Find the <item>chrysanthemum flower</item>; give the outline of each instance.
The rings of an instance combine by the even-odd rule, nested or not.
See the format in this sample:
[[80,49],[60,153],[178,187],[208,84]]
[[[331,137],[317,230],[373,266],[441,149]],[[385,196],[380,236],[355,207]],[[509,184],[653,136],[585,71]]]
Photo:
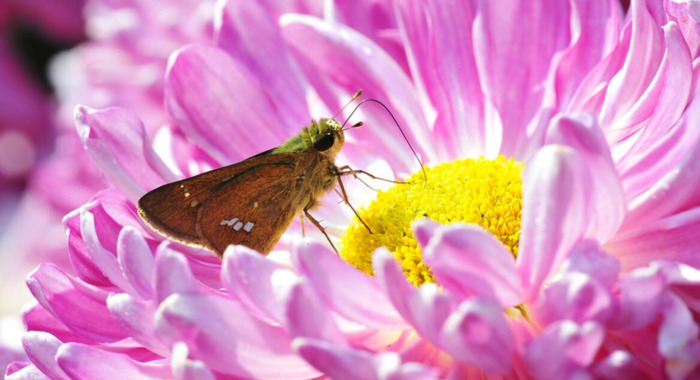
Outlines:
[[[114,186],[65,218],[75,278],[52,264],[42,264],[27,280],[37,302],[24,313],[29,331],[23,344],[32,363],[15,364],[9,378],[27,378],[40,372],[52,378],[311,378],[384,379],[388,378],[601,379],[657,378],[690,379],[700,376],[698,326],[700,289],[697,174],[700,112],[695,61],[698,51],[698,24],[690,4],[655,1],[633,1],[624,19],[615,1],[545,2],[526,1],[450,2],[404,1],[386,9],[384,25],[396,25],[409,70],[376,43],[380,33],[306,15],[286,14],[278,22],[255,3],[231,0],[218,8],[214,45],[189,45],[171,56],[165,81],[165,105],[176,122],[152,144],[140,119],[128,110],[77,108],[76,119],[83,144]],[[427,183],[395,135],[383,110],[368,106],[360,110],[367,127],[353,129],[336,164],[369,169],[384,177],[413,175],[411,183],[384,191],[359,213],[377,234],[353,234],[351,213],[331,197],[316,211],[336,239],[343,234],[341,259],[323,242],[301,242],[299,226],[294,224],[269,258],[242,246],[229,246],[221,262],[208,252],[181,246],[150,232],[138,218],[134,204],[146,191],[176,179],[239,160],[283,142],[314,117],[331,115],[359,87],[387,104],[428,166]],[[360,184],[350,190],[351,200],[376,196]]]

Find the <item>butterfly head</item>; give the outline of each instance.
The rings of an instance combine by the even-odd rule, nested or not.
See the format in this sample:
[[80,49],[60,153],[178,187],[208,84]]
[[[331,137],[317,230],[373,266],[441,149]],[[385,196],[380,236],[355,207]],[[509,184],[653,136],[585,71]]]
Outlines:
[[331,118],[327,119],[322,118],[317,121],[314,121],[309,129],[309,136],[315,150],[327,156],[332,159],[339,153],[344,143],[344,135],[341,124],[336,120]]

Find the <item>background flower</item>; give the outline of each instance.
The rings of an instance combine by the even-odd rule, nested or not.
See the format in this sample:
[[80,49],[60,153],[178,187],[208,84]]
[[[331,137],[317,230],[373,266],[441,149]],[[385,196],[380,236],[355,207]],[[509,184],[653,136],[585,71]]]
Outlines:
[[[403,2],[396,9],[375,5],[385,13],[366,29],[306,15],[277,15],[252,2],[230,1],[217,8],[213,44],[195,44],[178,50],[169,60],[163,96],[172,121],[151,134],[153,126],[126,109],[77,109],[76,116],[81,141],[114,188],[97,193],[89,203],[65,217],[74,276],[53,264],[41,264],[27,281],[38,303],[27,310],[24,346],[32,364],[14,363],[9,378],[25,378],[40,372],[55,378],[100,376],[313,378],[322,374],[339,378],[493,377],[498,378],[691,378],[698,373],[698,288],[697,187],[694,180],[698,139],[695,59],[697,48],[692,8],[684,3],[634,0],[625,19],[615,2],[534,3],[530,2],[437,3]],[[522,227],[517,260],[495,239],[478,227],[418,223],[415,233],[438,283],[412,287],[390,254],[380,251],[373,256],[374,279],[345,264],[324,245],[297,242],[298,226],[293,226],[277,247],[284,249],[268,259],[243,247],[229,247],[221,264],[210,253],[165,242],[143,227],[133,205],[144,192],[165,182],[239,160],[266,149],[297,133],[310,117],[331,115],[359,86],[393,110],[427,164],[448,161],[460,156],[504,154],[525,162]],[[354,130],[338,162],[374,168],[388,176],[408,174],[416,168],[409,154],[393,154],[396,137],[385,127],[390,121],[381,110],[366,107],[360,116],[371,127]],[[350,222],[349,212],[329,199],[319,213],[335,234]],[[408,60],[397,59],[381,37],[398,35]],[[338,6],[336,20],[354,20]]]

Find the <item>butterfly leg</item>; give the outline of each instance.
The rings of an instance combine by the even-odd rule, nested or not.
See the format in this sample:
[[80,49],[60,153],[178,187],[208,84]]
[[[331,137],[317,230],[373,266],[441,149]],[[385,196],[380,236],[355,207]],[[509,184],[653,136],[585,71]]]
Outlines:
[[313,202],[311,203],[304,208],[304,215],[321,231],[335,252],[339,255],[339,253],[335,246],[326,232],[324,227],[320,224],[320,222],[315,219],[308,211]]
[[397,184],[404,184],[407,182],[386,179],[375,176],[372,174],[363,170],[357,169],[353,169],[347,165],[345,166],[339,167],[337,172],[338,176],[351,175],[359,179],[356,174],[363,174],[373,179],[392,183]]
[[305,229],[304,216],[302,215],[300,215],[300,220],[302,233],[302,237],[305,237]]
[[341,194],[341,198],[345,204],[349,206],[358,219],[365,227],[371,235],[373,233],[369,226],[367,225],[356,210],[351,204],[349,201],[342,179],[341,175],[337,175],[338,182],[340,189]]

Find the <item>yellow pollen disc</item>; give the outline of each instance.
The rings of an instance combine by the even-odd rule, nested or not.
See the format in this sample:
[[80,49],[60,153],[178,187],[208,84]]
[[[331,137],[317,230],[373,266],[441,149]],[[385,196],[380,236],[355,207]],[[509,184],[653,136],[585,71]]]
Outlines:
[[347,262],[368,274],[372,275],[371,257],[376,248],[385,247],[395,255],[408,279],[415,285],[435,281],[428,268],[422,261],[420,249],[411,228],[412,221],[427,217],[441,223],[461,222],[477,224],[494,234],[516,257],[519,239],[522,197],[521,174],[523,163],[500,156],[492,160],[481,158],[460,160],[426,168],[428,182],[424,183],[423,172],[417,172],[407,179],[408,184],[398,184],[386,191],[380,191],[375,201],[358,213],[372,231],[372,235],[356,218],[342,236],[340,254]]

